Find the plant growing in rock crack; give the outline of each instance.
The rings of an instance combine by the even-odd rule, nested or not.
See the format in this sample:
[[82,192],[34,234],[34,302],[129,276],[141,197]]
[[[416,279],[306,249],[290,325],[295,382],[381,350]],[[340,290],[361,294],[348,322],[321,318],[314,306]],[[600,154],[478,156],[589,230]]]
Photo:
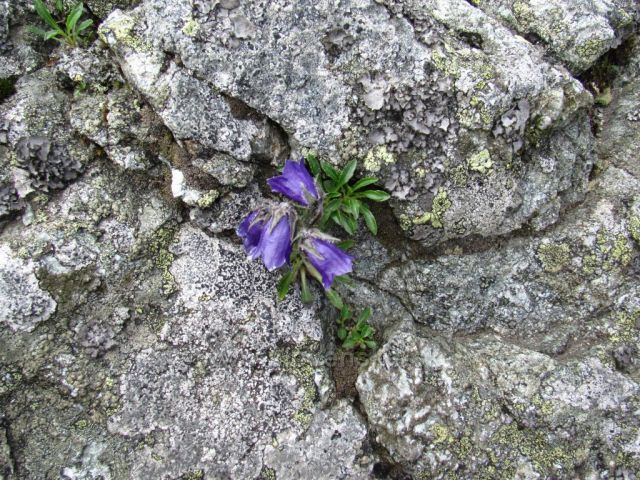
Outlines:
[[353,257],[345,252],[352,244],[351,240],[341,241],[326,232],[331,222],[339,226],[350,236],[355,234],[359,219],[363,218],[366,225],[373,234],[377,234],[377,225],[374,215],[366,204],[367,200],[382,202],[389,199],[388,193],[370,187],[378,181],[373,177],[367,177],[351,182],[358,163],[353,159],[341,170],[311,155],[299,161],[287,160],[280,175],[270,178],[267,182],[273,192],[283,195],[291,201],[270,201],[248,214],[239,225],[237,233],[243,240],[244,247],[252,260],[261,257],[269,272],[284,266],[285,270],[278,284],[278,299],[283,300],[293,284],[299,283],[301,300],[306,304],[313,300],[309,282],[312,278],[320,283],[330,304],[338,310],[338,336],[344,348],[364,350],[375,347],[374,329],[367,323],[372,311],[368,307],[356,317],[333,287],[336,282],[349,283],[347,275],[352,271]]
[[46,4],[41,0],[34,0],[34,7],[37,13],[44,22],[50,29],[46,30],[33,26],[28,26],[31,31],[45,40],[55,40],[73,47],[79,46],[83,36],[87,33],[87,29],[94,24],[92,19],[86,19],[78,23],[83,15],[84,11],[84,7],[82,2],[77,3],[66,13],[62,0],[55,0],[55,14],[65,20],[56,21]]

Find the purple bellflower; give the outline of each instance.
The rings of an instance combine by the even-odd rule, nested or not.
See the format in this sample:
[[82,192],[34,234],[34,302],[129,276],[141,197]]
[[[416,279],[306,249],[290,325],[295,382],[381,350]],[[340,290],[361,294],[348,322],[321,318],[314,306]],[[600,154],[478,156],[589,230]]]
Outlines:
[[267,270],[272,271],[282,266],[289,261],[292,247],[292,228],[295,221],[295,211],[287,202],[262,207],[250,213],[241,223],[236,232],[243,240],[244,247],[252,261],[261,256]]
[[309,261],[312,265],[320,274],[322,278],[322,283],[325,289],[329,289],[333,283],[334,277],[352,272],[352,267],[353,257],[347,254],[332,242],[338,241],[334,238],[317,230],[312,230],[307,232],[303,233],[303,239],[300,245],[300,249],[305,253]]
[[295,201],[304,206],[308,206],[310,202],[319,198],[318,191],[313,178],[307,169],[304,164],[304,159],[298,161],[290,160],[286,161],[282,174],[268,179],[267,182],[273,191],[281,194]]

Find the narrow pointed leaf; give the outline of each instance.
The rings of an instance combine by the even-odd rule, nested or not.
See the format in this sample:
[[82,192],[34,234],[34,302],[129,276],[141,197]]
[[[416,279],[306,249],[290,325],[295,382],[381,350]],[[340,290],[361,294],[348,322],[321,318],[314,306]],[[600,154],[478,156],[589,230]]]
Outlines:
[[366,322],[369,318],[371,314],[371,308],[367,307],[366,309],[362,311],[357,320],[359,322]]
[[88,19],[86,20],[85,20],[78,25],[77,30],[79,32],[81,32],[85,30],[92,25],[93,25],[93,21],[92,19]]
[[364,198],[374,201],[378,202],[382,202],[387,200],[391,197],[388,193],[381,190],[366,190],[356,194],[357,197]]
[[337,243],[337,245],[338,247],[345,251],[352,247],[354,242],[350,239],[348,239]]
[[306,157],[306,161],[311,173],[314,177],[318,175],[320,173],[321,169],[320,170],[320,165],[315,155],[311,154],[310,154]]
[[27,27],[29,31],[43,38],[44,38],[47,36],[48,32],[40,28],[33,26],[30,25]]
[[344,305],[342,300],[339,294],[333,290],[328,288],[325,292],[325,294],[330,303],[337,309],[340,310],[342,309]]
[[290,288],[290,286],[295,277],[293,269],[284,275],[280,280],[277,286],[278,300],[283,301]]
[[376,183],[378,179],[374,177],[364,177],[351,186],[351,190],[355,191],[359,190],[369,185]]
[[350,160],[344,168],[341,173],[337,181],[338,188],[343,186],[343,185],[347,184],[352,177],[355,171],[357,164],[357,160]]
[[306,304],[313,303],[313,297],[309,288],[305,272],[303,269],[301,272],[301,301]]
[[368,228],[373,235],[377,235],[378,228],[376,220],[373,214],[370,210],[365,204],[360,204],[360,212],[362,215]]
[[333,166],[328,163],[324,161],[321,161],[320,164],[321,168],[328,177],[334,181],[338,181],[339,177],[340,176],[338,172]]
[[62,31],[62,30],[57,23],[53,18],[49,11],[47,7],[42,0],[34,0],[34,6],[38,14],[51,28]]
[[66,28],[67,34],[71,35],[74,31],[77,23],[81,16],[83,12],[83,4],[80,2],[75,5],[72,9],[68,15],[66,19]]
[[45,41],[48,40],[52,39],[58,36],[60,36],[60,32],[56,30],[50,30],[44,33],[46,34],[43,37]]

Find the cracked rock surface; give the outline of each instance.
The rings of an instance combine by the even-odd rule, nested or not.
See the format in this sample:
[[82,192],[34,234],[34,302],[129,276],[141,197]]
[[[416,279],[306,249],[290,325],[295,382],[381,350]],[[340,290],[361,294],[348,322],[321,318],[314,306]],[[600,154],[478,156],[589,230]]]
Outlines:
[[[95,21],[95,35],[78,49],[37,39],[26,27],[40,22],[29,1],[0,2],[0,480],[26,479],[103,480],[138,479],[552,479],[640,479],[640,166],[640,55],[638,3],[631,0],[389,0],[299,1],[86,0],[87,16]],[[288,159],[311,152],[336,165],[359,159],[358,176],[375,175],[392,196],[389,205],[372,205],[380,230],[375,238],[362,228],[355,235],[353,284],[336,287],[355,310],[372,307],[378,349],[366,357],[339,348],[333,311],[318,290],[314,303],[304,306],[295,295],[276,300],[277,274],[248,259],[234,231],[243,217],[272,197],[264,183]]]

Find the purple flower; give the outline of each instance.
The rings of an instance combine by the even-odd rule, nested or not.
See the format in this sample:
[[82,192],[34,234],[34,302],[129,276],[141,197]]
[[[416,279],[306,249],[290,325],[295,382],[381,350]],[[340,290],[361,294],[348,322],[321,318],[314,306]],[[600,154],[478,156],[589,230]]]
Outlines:
[[252,260],[261,257],[267,269],[271,271],[282,266],[289,261],[291,250],[292,224],[294,220],[294,211],[288,203],[281,203],[276,205],[270,205],[252,212],[242,221],[237,230],[237,234],[243,239],[244,248]]
[[280,193],[293,200],[307,207],[310,201],[320,198],[313,178],[304,165],[304,160],[300,159],[299,161],[287,160],[282,173],[280,176],[273,177],[267,180],[268,184],[274,192]]
[[333,282],[335,276],[343,275],[351,272],[353,257],[347,254],[333,243],[336,239],[318,231],[314,231],[304,234],[305,237],[301,244],[300,248],[306,255],[311,264],[321,275],[324,288],[329,289]]

